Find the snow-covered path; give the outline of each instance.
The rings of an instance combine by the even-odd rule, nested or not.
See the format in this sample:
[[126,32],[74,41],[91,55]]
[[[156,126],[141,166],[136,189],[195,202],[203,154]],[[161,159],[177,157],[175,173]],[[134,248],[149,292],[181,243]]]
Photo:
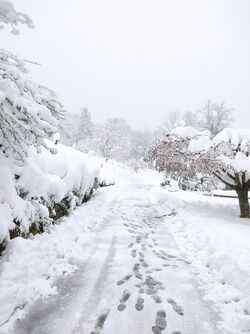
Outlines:
[[[96,217],[95,224],[89,224],[89,230],[88,241],[84,247],[84,257],[76,262],[78,269],[73,274],[57,280],[55,284],[58,292],[45,300],[41,299],[34,303],[25,317],[16,323],[14,333],[19,334],[60,334],[114,334],[119,333],[123,334],[172,333],[193,334],[220,333],[215,327],[216,317],[209,305],[204,303],[198,289],[195,276],[191,273],[190,265],[185,256],[178,248],[168,228],[167,220],[161,219],[154,202],[151,186],[136,181],[131,183],[103,189],[89,205],[95,204]],[[77,216],[81,224],[81,212]],[[82,220],[86,221],[86,217],[82,216]]]

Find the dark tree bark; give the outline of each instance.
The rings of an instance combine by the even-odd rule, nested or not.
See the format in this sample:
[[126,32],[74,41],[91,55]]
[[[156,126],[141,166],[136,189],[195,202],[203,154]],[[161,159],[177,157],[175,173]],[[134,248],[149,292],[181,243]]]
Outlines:
[[215,176],[227,186],[227,187],[235,190],[238,196],[239,205],[240,209],[240,217],[243,218],[250,218],[250,209],[248,197],[248,192],[250,188],[250,180],[246,181],[246,173],[235,173],[234,176],[229,174],[227,176],[231,179],[232,179],[235,184],[235,185],[229,183],[224,180],[225,179],[218,174],[220,173],[214,173]]
[[244,187],[245,186],[238,188],[238,187],[235,189],[237,193],[239,202],[240,210],[240,217],[243,218],[250,218],[249,206],[248,195],[248,187]]

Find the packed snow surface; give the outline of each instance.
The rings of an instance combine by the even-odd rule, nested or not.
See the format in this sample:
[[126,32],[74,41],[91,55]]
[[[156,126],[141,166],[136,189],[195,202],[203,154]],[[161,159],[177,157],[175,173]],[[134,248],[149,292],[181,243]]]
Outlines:
[[50,228],[49,232],[27,240],[19,238],[11,240],[1,260],[0,267],[1,272],[0,279],[1,292],[0,299],[0,333],[69,334],[75,333],[98,334],[150,334],[178,333],[185,334],[237,334],[250,332],[250,267],[249,252],[250,228],[249,221],[237,218],[238,208],[236,199],[228,198],[210,197],[183,191],[170,192],[159,186],[161,176],[152,171],[133,173],[128,169],[111,163],[103,167],[114,178],[116,185],[100,189],[91,200],[75,210],[70,217],[63,218],[59,224]]

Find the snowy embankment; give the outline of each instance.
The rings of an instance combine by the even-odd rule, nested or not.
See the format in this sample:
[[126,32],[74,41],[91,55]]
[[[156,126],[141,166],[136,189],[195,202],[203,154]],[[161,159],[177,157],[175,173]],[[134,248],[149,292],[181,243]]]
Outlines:
[[20,166],[8,159],[0,152],[0,165],[1,169],[0,182],[0,214],[1,218],[0,233],[0,246],[3,241],[6,243],[11,238],[21,235],[27,237],[30,233],[34,234],[45,231],[50,224],[58,218],[71,211],[85,199],[91,192],[94,186],[99,173],[100,165],[99,161],[84,154],[78,151],[60,144],[54,145],[50,142],[46,142],[52,151],[57,151],[57,154],[53,154],[45,148],[38,154],[35,149],[30,149],[29,156],[24,165]]
[[[18,237],[9,241],[7,248],[0,260],[0,284],[1,288],[0,303],[0,333],[12,333],[14,323],[16,319],[20,319],[27,314],[29,308],[36,300],[43,299],[58,292],[55,283],[58,278],[70,275],[76,271],[80,262],[82,262],[86,257],[88,246],[91,245],[95,230],[106,221],[110,214],[110,209],[113,207],[112,200],[106,192],[111,190],[104,190],[100,189],[96,195],[89,201],[72,212],[69,217],[64,217],[59,220],[59,224],[51,225],[46,232],[31,238],[25,239]],[[117,184],[116,194],[120,184],[133,183],[136,179],[138,183],[145,183],[145,179],[150,179],[154,184],[159,184],[161,179],[160,175],[151,170],[135,173],[131,172],[130,168],[112,161],[106,162],[102,162],[102,168],[99,176],[100,182],[104,181],[108,183],[112,181]],[[55,162],[54,169],[56,165],[61,166],[61,171],[64,175],[64,170],[60,163],[60,153],[52,157]],[[76,150],[76,157],[71,159],[68,163],[72,164],[77,174],[78,166],[75,161],[78,154]],[[68,150],[72,153],[70,149],[63,147],[63,151]],[[84,184],[88,190],[87,179]],[[92,185],[90,177],[88,181]],[[84,172],[86,176],[86,165]]]
[[191,262],[191,268],[198,280],[202,295],[204,300],[213,307],[216,312],[220,317],[218,324],[218,332],[234,334],[250,332],[250,260],[249,256],[250,252],[250,221],[247,219],[242,219],[238,218],[238,203],[237,199],[229,198],[207,197],[197,193],[192,193],[183,191],[172,193],[167,193],[165,197],[161,190],[156,196],[158,197],[158,207],[161,212],[168,212],[174,209],[178,212],[177,216],[167,218],[166,222],[174,236],[177,243],[180,248],[187,256],[187,260]]

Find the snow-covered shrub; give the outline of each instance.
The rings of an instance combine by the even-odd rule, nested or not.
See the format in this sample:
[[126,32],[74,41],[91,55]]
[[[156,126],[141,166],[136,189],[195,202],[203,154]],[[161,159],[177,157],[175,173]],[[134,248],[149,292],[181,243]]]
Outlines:
[[14,164],[0,152],[0,164],[1,168],[0,189],[0,203],[1,226],[0,243],[10,237],[25,236],[42,232],[55,220],[72,211],[76,206],[81,204],[91,193],[96,186],[96,182],[99,172],[99,161],[93,158],[72,148],[67,147],[63,145],[54,145],[50,142],[46,140],[46,145],[58,151],[55,155],[51,154],[47,149],[43,148],[41,153],[37,153],[35,148],[31,147],[29,151],[29,155],[24,165],[18,167]]
[[207,132],[200,132],[194,128],[186,127],[178,127],[164,138],[157,141],[149,150],[146,159],[148,161],[153,161],[158,170],[168,172],[173,172],[184,177],[193,177],[198,173],[209,174],[215,176],[223,183],[236,191],[239,201],[241,217],[250,217],[248,197],[248,193],[250,186],[250,130],[235,130],[228,128],[223,130],[211,141]]

